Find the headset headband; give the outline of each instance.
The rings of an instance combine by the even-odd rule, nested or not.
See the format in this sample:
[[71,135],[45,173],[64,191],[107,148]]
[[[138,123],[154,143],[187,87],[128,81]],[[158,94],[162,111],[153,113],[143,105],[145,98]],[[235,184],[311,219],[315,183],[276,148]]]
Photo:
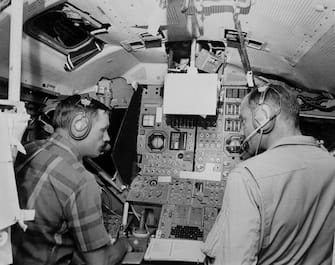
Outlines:
[[101,109],[106,111],[110,110],[110,108],[106,106],[106,105],[95,99],[90,96],[88,95],[90,94],[77,94],[73,95],[64,100],[64,103],[70,105],[74,105],[81,106],[85,108]]

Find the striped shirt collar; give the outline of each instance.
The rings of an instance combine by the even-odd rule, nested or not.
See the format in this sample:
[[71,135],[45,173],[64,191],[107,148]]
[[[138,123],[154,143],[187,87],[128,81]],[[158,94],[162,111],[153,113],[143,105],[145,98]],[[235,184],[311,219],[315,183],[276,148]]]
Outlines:
[[70,141],[60,134],[56,132],[47,140],[50,142],[60,147],[68,152],[72,155],[79,161],[81,161],[79,152],[75,145],[70,142]]

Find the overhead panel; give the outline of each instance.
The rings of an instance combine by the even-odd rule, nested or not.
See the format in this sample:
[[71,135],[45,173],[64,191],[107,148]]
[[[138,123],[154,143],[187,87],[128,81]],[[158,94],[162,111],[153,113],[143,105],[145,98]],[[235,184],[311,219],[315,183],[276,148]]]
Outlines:
[[331,90],[335,89],[334,85],[330,87],[334,89],[329,89],[329,84],[334,84],[335,84],[334,68],[333,64],[335,60],[333,60],[335,52],[335,27],[332,27],[327,33],[323,35],[304,57],[303,56],[297,64],[295,68],[304,69],[305,73],[310,79],[313,84],[313,88],[316,89],[329,90],[327,91],[334,93]]
[[259,0],[251,7],[250,16],[240,16],[242,28],[249,33],[250,37],[266,41],[271,52],[276,53],[282,56],[294,67],[301,59],[331,27],[335,21],[334,10],[329,3],[324,3],[321,1],[306,0],[284,1],[275,1]]
[[[332,28],[335,22],[335,14],[334,9],[325,9],[321,11],[316,10],[317,6],[312,6],[315,10],[315,16],[306,16],[307,22],[310,22],[311,28],[309,33],[304,33],[304,37],[302,41],[295,51],[291,60],[291,65],[296,65],[301,59],[305,54],[307,54],[316,43]],[[320,7],[322,8],[322,4]]]

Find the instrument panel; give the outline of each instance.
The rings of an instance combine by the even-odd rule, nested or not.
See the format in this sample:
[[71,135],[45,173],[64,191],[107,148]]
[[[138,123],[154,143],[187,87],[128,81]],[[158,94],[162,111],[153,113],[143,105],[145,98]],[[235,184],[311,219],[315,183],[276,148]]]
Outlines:
[[240,113],[240,105],[243,98],[247,93],[247,87],[241,86],[221,86],[218,92],[217,107],[216,115],[202,117],[195,115],[165,115],[163,103],[164,87],[152,85],[143,85],[138,127],[137,144],[137,166],[139,170],[138,175],[132,182],[127,199],[132,204],[161,206],[155,237],[160,238],[179,238],[199,240],[205,240],[208,233],[221,209],[226,180],[229,173],[241,160],[241,144],[243,140],[241,124],[239,117]]

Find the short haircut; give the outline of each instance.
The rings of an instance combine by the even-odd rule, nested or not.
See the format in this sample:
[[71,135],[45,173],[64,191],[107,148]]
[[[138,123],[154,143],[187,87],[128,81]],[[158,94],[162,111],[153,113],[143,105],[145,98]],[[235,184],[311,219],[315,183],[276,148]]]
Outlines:
[[[275,112],[280,109],[281,116],[287,119],[292,121],[295,127],[299,127],[299,105],[296,92],[291,89],[281,85],[277,84],[269,84],[265,96],[264,103],[270,106]],[[261,93],[256,89],[249,94],[248,101],[249,106],[252,110],[256,108],[259,104]]]
[[75,94],[64,99],[60,101],[56,107],[53,118],[53,125],[55,129],[60,128],[69,128],[71,120],[79,113],[84,113],[88,115],[88,116],[92,118],[96,116],[99,110],[109,111],[110,109],[105,105],[99,101],[94,99],[87,95],[83,95]]

